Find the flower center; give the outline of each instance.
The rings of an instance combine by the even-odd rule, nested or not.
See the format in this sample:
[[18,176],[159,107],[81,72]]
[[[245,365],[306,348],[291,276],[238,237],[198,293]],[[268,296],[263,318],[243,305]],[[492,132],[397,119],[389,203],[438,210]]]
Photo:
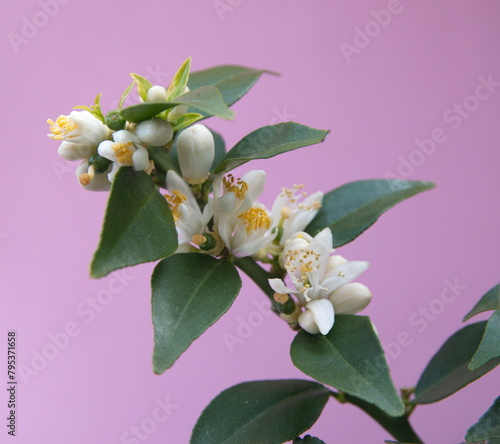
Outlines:
[[56,122],[50,119],[47,120],[47,122],[50,126],[50,130],[52,134],[52,138],[56,140],[61,140],[65,138],[70,133],[77,129],[77,125],[70,120],[68,116],[62,116],[57,118]]
[[245,226],[248,235],[259,229],[269,229],[271,225],[271,220],[267,214],[265,210],[258,208],[251,208],[251,209],[243,213],[238,216],[242,221],[243,226]]
[[235,180],[234,176],[231,174],[229,174],[223,178],[223,186],[226,192],[226,193],[231,192],[235,194],[238,199],[243,200],[245,196],[248,189],[248,184],[244,181],[239,178]]
[[315,269],[319,269],[319,265],[321,257],[321,254],[307,249],[302,249],[300,250],[292,250],[287,253],[285,259],[285,269],[292,274],[299,270],[300,274],[299,281],[306,285],[309,279],[308,274],[312,272]]
[[129,166],[133,166],[133,155],[134,151],[132,142],[128,142],[126,143],[115,143],[111,146],[115,154],[117,160],[120,164]]
[[179,209],[180,205],[187,200],[187,198],[184,194],[177,190],[173,190],[171,195],[169,195],[165,194],[165,197],[168,203],[173,215],[174,219],[174,221],[177,221],[181,216]]

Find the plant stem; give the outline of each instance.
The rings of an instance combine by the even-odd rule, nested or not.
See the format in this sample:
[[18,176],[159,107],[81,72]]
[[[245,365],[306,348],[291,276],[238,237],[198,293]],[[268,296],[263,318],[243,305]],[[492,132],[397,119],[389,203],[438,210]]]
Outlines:
[[340,402],[343,403],[348,402],[355,405],[361,409],[375,420],[397,440],[407,443],[423,444],[423,442],[413,429],[409,422],[407,413],[400,417],[394,417],[387,414],[376,406],[358,398],[344,393],[332,392],[332,396]]

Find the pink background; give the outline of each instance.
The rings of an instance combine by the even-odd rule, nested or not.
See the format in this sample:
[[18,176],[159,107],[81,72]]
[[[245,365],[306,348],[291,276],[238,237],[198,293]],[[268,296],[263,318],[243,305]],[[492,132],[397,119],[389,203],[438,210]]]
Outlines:
[[[498,282],[498,159],[500,95],[498,82],[491,90],[477,89],[481,99],[472,99],[481,76],[500,82],[498,2],[494,0],[472,1],[362,1],[357,2],[233,0],[199,2],[62,0],[46,14],[42,1],[4,2],[1,24],[3,138],[1,183],[3,212],[0,222],[1,285],[0,338],[0,385],[5,378],[6,331],[18,330],[18,364],[28,368],[38,365],[18,388],[18,443],[127,443],[134,426],[145,427],[144,443],[187,443],[197,417],[213,397],[231,385],[248,380],[306,377],[293,367],[287,351],[294,334],[274,316],[260,317],[254,303],[266,300],[249,281],[229,313],[190,348],[166,374],[156,377],[151,370],[153,335],[150,311],[149,277],[154,264],[146,264],[98,281],[88,278],[88,265],[97,243],[107,195],[82,191],[74,178],[75,163],[65,162],[57,156],[57,143],[48,139],[45,119],[68,113],[74,105],[90,104],[97,93],[102,92],[104,109],[109,110],[129,82],[128,72],[136,72],[165,85],[186,56],[192,56],[194,70],[230,63],[282,72],[282,78],[263,76],[252,92],[234,107],[238,118],[233,122],[209,122],[224,134],[229,146],[257,127],[289,119],[333,131],[326,143],[241,168],[266,168],[269,180],[262,201],[270,206],[280,187],[305,182],[308,191],[331,189],[350,181],[403,173],[404,178],[435,181],[438,188],[411,199],[384,215],[372,229],[338,252],[353,260],[370,260],[371,267],[360,280],[371,288],[375,299],[364,313],[371,316],[387,349],[392,352],[391,367],[397,387],[413,385],[431,356],[449,335],[461,327],[461,318],[484,292]],[[418,407],[412,421],[426,443],[457,443],[497,396],[498,374],[494,372],[440,404]],[[330,402],[312,432],[329,443],[380,443],[391,436],[354,408]],[[257,327],[231,351],[224,341],[228,334],[237,335],[240,321],[251,318]],[[348,57],[342,51],[367,24],[372,37]],[[425,156],[415,142],[430,138],[435,128],[442,128],[435,151]],[[391,5],[397,12],[383,28],[373,24],[373,14]],[[453,301],[437,302],[448,280],[463,287]],[[168,419],[159,423],[151,420],[159,401],[171,404]],[[61,350],[50,345],[68,325],[76,330]],[[472,110],[467,118],[458,118],[452,106],[465,102]],[[0,389],[0,418],[7,414],[4,389]],[[43,351],[52,357],[46,363],[33,361]],[[2,418],[0,441],[8,442]],[[99,294],[104,304],[88,305]],[[436,313],[426,321],[421,309]],[[403,336],[403,346],[394,345]]]

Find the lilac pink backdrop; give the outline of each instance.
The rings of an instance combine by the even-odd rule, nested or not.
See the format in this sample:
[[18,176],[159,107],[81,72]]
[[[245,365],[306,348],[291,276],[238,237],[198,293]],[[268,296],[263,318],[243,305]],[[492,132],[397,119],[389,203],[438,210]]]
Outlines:
[[[234,107],[238,118],[233,122],[210,121],[232,144],[257,127],[289,119],[333,131],[326,143],[246,166],[268,170],[268,182],[262,201],[270,206],[280,187],[303,182],[309,191],[327,190],[358,179],[394,177],[435,181],[438,188],[413,198],[384,215],[372,229],[338,252],[353,260],[368,260],[372,264],[361,280],[373,290],[373,302],[365,311],[375,322],[388,354],[397,387],[413,385],[431,356],[449,335],[461,327],[461,318],[483,293],[498,282],[498,159],[500,95],[499,2],[382,0],[357,2],[238,0],[130,1],[33,0],[4,3],[1,45],[3,153],[0,178],[3,208],[0,223],[1,284],[0,339],[0,387],[5,379],[6,332],[17,329],[19,361],[25,372],[19,387],[18,437],[10,441],[29,444],[138,443],[131,436],[136,426],[147,444],[186,444],[197,417],[212,398],[230,385],[249,380],[306,377],[293,367],[287,351],[294,334],[277,317],[260,314],[264,297],[249,281],[231,310],[184,354],[167,374],[155,376],[151,369],[153,338],[150,309],[149,277],[153,264],[132,268],[98,281],[88,278],[88,264],[97,243],[107,195],[82,191],[74,178],[75,165],[57,158],[57,143],[48,140],[45,119],[68,113],[74,105],[89,104],[101,91],[105,110],[111,108],[129,81],[128,72],[137,72],[164,86],[185,58],[192,55],[194,70],[231,63],[282,72],[282,78],[263,76],[252,92]],[[427,443],[458,443],[498,394],[498,373],[493,373],[440,404],[418,407],[412,419]],[[391,436],[354,408],[331,401],[312,431],[328,443],[380,443]],[[7,416],[4,390],[0,388],[0,418]],[[9,442],[2,419],[0,442]],[[61,333],[67,329],[72,334],[67,341]]]

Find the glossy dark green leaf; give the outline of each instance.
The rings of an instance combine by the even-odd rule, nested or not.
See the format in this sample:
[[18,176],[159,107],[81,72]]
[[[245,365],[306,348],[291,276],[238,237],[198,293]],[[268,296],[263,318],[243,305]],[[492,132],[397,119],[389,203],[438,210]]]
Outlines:
[[294,380],[271,380],[263,381],[246,382],[232,387],[219,394],[205,409],[198,420],[192,434],[190,444],[281,444],[294,438],[310,428],[320,415],[329,397],[329,390],[325,387],[312,381]]
[[500,438],[500,397],[498,397],[493,404],[484,415],[480,418],[478,422],[468,429],[465,439],[468,442],[473,442],[482,441],[488,439]]
[[174,101],[160,102],[147,102],[138,104],[122,109],[120,113],[123,118],[130,122],[137,123],[153,118],[162,112],[178,105],[187,105],[212,115],[227,119],[232,119],[235,115],[226,105],[219,91],[215,87],[206,86],[189,92],[177,97]]
[[337,247],[352,241],[372,225],[387,210],[408,198],[426,190],[432,189],[435,185],[429,182],[392,180],[367,180],[352,182],[344,185],[325,194],[321,209],[305,231],[314,236],[328,226],[333,234],[333,246]]
[[319,334],[313,335],[301,330],[296,336],[291,345],[291,357],[294,365],[306,374],[318,381],[326,384],[373,404],[391,416],[401,416],[404,412],[404,406],[394,387],[386,361],[385,356],[377,335],[368,317],[352,315],[338,315],[332,329],[326,336]]
[[223,65],[204,70],[192,72],[189,79],[188,86],[192,89],[198,88],[204,86],[214,86],[220,91],[224,99],[225,103],[229,106],[233,104],[249,91],[249,90],[255,83],[263,73],[267,73],[277,75],[277,74],[270,71],[260,70],[234,65]]
[[235,145],[224,157],[214,170],[214,173],[225,173],[233,169],[238,167],[251,160],[269,158],[298,148],[323,142],[328,135],[330,131],[316,129],[293,122],[285,122],[260,128],[246,136]]
[[294,439],[292,444],[326,444],[325,442],[320,439],[316,437],[312,437],[311,435],[307,435],[303,438],[298,438]]
[[492,288],[484,295],[482,297],[469,313],[464,317],[463,322],[467,321],[474,316],[480,313],[487,311],[496,310],[500,309],[500,284],[497,284]]
[[153,364],[155,373],[162,373],[173,365],[176,360],[188,347],[197,338],[229,309],[238,294],[241,287],[241,280],[236,269],[231,263],[216,259],[210,256],[197,253],[183,253],[174,255],[161,261],[155,268],[152,278],[152,307],[155,341]]
[[473,356],[468,369],[475,371],[491,360],[500,357],[500,310],[496,310],[487,322],[486,328],[478,348]]
[[[343,394],[344,400],[360,408],[376,421],[396,439],[400,440],[401,443],[415,443],[417,444],[422,442],[413,429],[406,416],[401,416],[397,417],[389,415],[374,405],[353,396],[347,394]],[[396,442],[394,441],[385,441],[388,442]]]
[[164,197],[159,193],[146,172],[135,172],[131,167],[122,167],[116,175],[111,189],[99,245],[91,264],[91,276],[100,278],[117,269],[150,261],[154,261],[172,254],[177,249],[177,234],[174,222],[168,205]]
[[483,336],[486,325],[486,320],[466,326],[451,336],[434,356],[429,363],[419,380],[415,390],[415,403],[426,404],[436,402],[451,395],[491,370],[500,363],[500,359],[494,359],[473,372],[468,367],[472,357],[477,349]]

